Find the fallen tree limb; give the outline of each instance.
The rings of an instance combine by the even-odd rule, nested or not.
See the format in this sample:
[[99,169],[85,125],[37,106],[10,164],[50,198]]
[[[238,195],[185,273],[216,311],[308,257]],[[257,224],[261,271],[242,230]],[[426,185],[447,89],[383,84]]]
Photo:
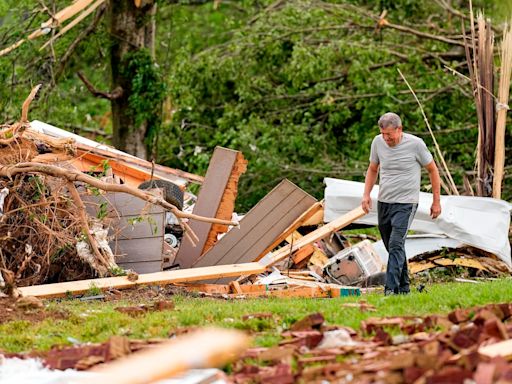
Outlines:
[[[205,217],[183,212],[173,205],[164,200],[164,199],[153,194],[127,185],[110,184],[78,171],[66,169],[51,165],[32,162],[26,162],[24,163],[18,163],[14,165],[0,165],[0,176],[11,178],[18,174],[37,173],[41,173],[61,178],[72,182],[79,181],[102,190],[112,192],[123,192],[137,197],[152,204],[159,205],[173,213],[178,219],[192,219],[200,221],[218,224],[238,226],[238,222]],[[183,220],[179,222],[189,234],[197,239],[197,237]]]

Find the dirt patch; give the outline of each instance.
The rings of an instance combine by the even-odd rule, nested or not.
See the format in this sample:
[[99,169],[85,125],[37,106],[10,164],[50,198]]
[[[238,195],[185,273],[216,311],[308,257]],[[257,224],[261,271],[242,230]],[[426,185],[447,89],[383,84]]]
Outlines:
[[68,315],[67,311],[60,309],[55,309],[49,310],[43,306],[42,307],[35,304],[29,305],[25,302],[12,298],[9,297],[5,298],[0,298],[0,308],[3,308],[0,312],[0,324],[12,321],[20,321],[20,320],[32,322],[38,322],[50,318],[59,320],[63,319],[67,319]]

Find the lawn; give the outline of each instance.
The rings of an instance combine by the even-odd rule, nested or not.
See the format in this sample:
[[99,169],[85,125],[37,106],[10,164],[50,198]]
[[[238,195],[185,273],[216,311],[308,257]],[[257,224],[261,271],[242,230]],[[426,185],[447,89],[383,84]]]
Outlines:
[[[24,352],[34,350],[46,350],[55,345],[68,345],[79,342],[101,342],[113,335],[122,335],[137,339],[143,339],[167,337],[179,328],[210,325],[248,330],[255,335],[254,344],[258,346],[269,346],[277,344],[280,339],[280,333],[298,319],[315,312],[322,312],[328,324],[343,325],[358,329],[362,321],[369,317],[378,317],[412,315],[445,314],[457,308],[464,308],[492,303],[512,302],[512,278],[484,282],[480,284],[454,283],[435,284],[427,287],[427,292],[414,292],[407,296],[384,297],[380,292],[356,297],[347,297],[327,299],[261,299],[229,300],[193,297],[181,295],[166,296],[165,299],[174,301],[176,309],[165,311],[149,311],[140,316],[135,317],[116,311],[116,307],[146,304],[163,298],[161,294],[153,299],[144,298],[138,299],[132,294],[130,299],[123,299],[115,301],[81,301],[77,299],[69,299],[58,301],[46,301],[47,310],[68,312],[65,319],[48,319],[39,322],[15,321],[0,324],[0,349],[9,352]],[[375,306],[377,312],[362,312],[357,308],[345,308],[340,305],[349,302],[357,302],[363,300]],[[274,315],[270,318],[243,320],[243,315],[270,311]]]

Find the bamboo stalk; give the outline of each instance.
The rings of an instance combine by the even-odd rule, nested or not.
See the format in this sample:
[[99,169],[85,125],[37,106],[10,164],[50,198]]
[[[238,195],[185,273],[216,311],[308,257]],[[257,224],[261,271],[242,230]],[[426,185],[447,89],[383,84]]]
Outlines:
[[507,113],[509,109],[508,103],[512,66],[512,25],[505,28],[501,48],[501,67],[498,94],[498,102],[496,107],[497,115],[495,138],[494,176],[493,183],[493,198],[501,199],[501,190],[504,173],[505,155],[505,133]]
[[411,92],[414,98],[418,104],[424,120],[433,140],[436,150],[437,154],[441,160],[442,165],[445,172],[447,176],[449,181],[449,185],[455,195],[459,196],[459,193],[451,175],[441,151],[434,134],[431,128],[423,108],[421,104],[414,91],[405,77],[397,67],[397,70]]

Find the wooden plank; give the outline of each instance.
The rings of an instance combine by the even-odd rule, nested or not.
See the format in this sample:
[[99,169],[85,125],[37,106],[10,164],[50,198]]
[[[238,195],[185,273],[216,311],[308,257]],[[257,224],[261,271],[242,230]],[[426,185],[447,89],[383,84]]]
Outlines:
[[[238,194],[238,184],[240,177],[247,169],[247,162],[241,152],[238,152],[236,156],[236,160],[228,180],[216,213],[215,218],[227,220],[231,220],[233,215],[236,198]],[[229,228],[227,225],[216,224],[212,224],[203,248],[201,254],[203,254],[210,249],[217,242],[219,235],[228,232]]]
[[258,261],[259,260],[271,251],[295,231],[320,211],[324,212],[323,211],[323,202],[317,202],[308,209],[294,222],[284,231],[283,231],[281,235],[275,239],[275,241],[271,244],[264,250],[260,254],[254,261]]
[[[218,210],[237,159],[239,152],[221,147],[216,147],[210,161],[206,175],[193,210],[193,214],[209,217],[216,217]],[[187,237],[184,237],[177,254],[175,261],[182,268],[188,268],[194,264],[201,256],[213,224],[190,219],[189,225],[199,239],[195,247]]]
[[240,229],[234,228],[229,232],[208,252],[193,266],[203,266],[221,264],[230,264],[234,262],[250,262],[257,258],[263,250],[269,247],[281,233],[293,223],[301,214],[315,203],[315,199],[289,181],[285,179],[248,212],[240,222]]
[[179,282],[198,281],[207,279],[238,276],[248,274],[255,274],[264,272],[267,268],[256,262],[251,263],[227,265],[167,271],[144,274],[139,275],[138,280],[134,282],[130,281],[126,276],[93,279],[50,284],[32,286],[19,288],[20,293],[24,296],[32,296],[44,298],[63,297],[68,294],[81,294],[86,292],[93,287],[104,290],[113,288],[118,289],[128,288],[140,285],[165,285]]
[[[293,253],[292,257],[294,264],[298,264],[305,259],[313,254],[315,250],[314,245],[310,244],[306,246]],[[294,231],[292,234],[286,237],[286,241],[290,244],[293,244],[299,240],[304,237],[299,233],[300,232]]]
[[324,210],[323,203],[321,203],[321,207],[309,218],[302,223],[302,226],[311,226],[316,225],[323,224]]
[[229,284],[230,287],[232,292],[238,294],[244,293],[243,292],[240,285],[237,281],[231,281]]
[[247,335],[240,331],[212,328],[208,328],[180,336],[176,338],[109,363],[103,364],[94,370],[94,376],[72,381],[76,384],[141,384],[157,382],[185,371],[193,369],[222,366],[241,354],[249,347],[250,339]]
[[366,214],[363,210],[361,206],[360,206],[355,209],[312,232],[305,236],[294,245],[288,245],[283,247],[272,254],[269,260],[266,264],[267,267],[271,266],[287,257],[291,253],[305,246],[321,239],[327,236],[331,233],[340,229],[348,225]]
[[290,287],[279,289],[249,292],[237,293],[228,295],[228,297],[236,298],[241,295],[255,298],[268,297],[291,298],[328,298],[332,297],[330,290],[325,290],[320,287],[315,287],[298,286],[294,287]]

